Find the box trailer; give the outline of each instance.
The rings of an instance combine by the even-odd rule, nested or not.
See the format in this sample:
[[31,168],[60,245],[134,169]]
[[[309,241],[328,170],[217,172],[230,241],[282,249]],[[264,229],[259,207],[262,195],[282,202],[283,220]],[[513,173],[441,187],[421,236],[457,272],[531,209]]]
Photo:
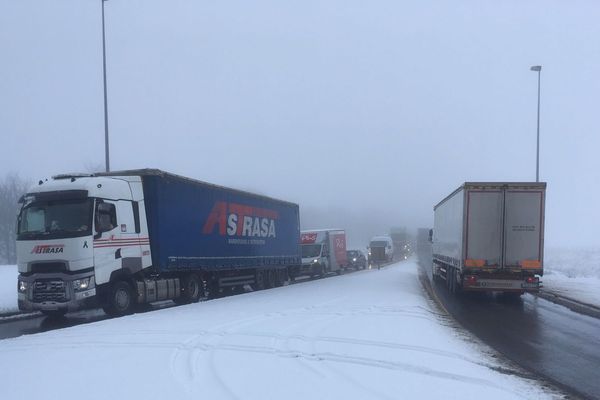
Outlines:
[[378,264],[389,262],[394,259],[394,254],[395,250],[393,241],[390,236],[382,235],[384,236],[375,236],[371,238],[368,248],[369,264],[373,263]]
[[297,204],[211,184],[152,169],[146,169],[86,175],[62,175],[47,181],[41,181],[23,197],[19,216],[17,241],[19,278],[18,285],[18,301],[20,310],[37,310],[53,315],[99,305],[112,315],[132,312],[137,304],[171,299],[181,303],[192,302],[217,293],[224,288],[239,288],[247,284],[259,289],[280,286],[288,279],[287,271],[290,266],[300,265],[299,228],[299,209]]
[[518,183],[514,182],[482,183],[466,182],[434,207],[433,252],[432,274],[434,279],[444,279],[450,291],[464,290],[469,291],[499,291],[517,294],[538,291],[540,284],[539,277],[543,275],[544,221],[546,183]]
[[319,229],[315,230],[302,230],[300,238],[302,258],[302,265],[291,269],[290,276],[294,278],[305,275],[321,277],[331,272],[339,274],[348,266],[346,247],[346,232],[342,229]]

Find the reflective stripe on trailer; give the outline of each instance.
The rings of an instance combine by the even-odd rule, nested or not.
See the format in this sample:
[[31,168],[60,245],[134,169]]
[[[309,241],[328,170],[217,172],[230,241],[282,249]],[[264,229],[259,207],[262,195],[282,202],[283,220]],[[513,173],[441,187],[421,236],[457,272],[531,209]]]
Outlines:
[[493,279],[477,279],[476,283],[467,285],[463,285],[465,289],[472,289],[495,290],[537,290],[540,286],[536,283],[528,283],[523,280],[515,280]]

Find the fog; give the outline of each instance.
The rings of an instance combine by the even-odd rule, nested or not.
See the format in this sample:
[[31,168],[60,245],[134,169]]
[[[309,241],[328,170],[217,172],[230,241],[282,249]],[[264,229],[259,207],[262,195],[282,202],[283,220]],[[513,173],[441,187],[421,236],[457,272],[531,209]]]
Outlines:
[[[537,75],[528,68],[542,64],[540,178],[548,183],[546,226],[547,245],[597,245],[595,233],[600,210],[593,200],[598,198],[600,127],[597,110],[600,103],[600,4],[596,1],[376,1],[201,1],[111,0],[105,3],[111,170],[153,167],[214,183],[253,191],[300,203],[303,228],[336,226],[349,229],[351,246],[364,246],[369,235],[386,232],[390,226],[431,227],[433,205],[465,181],[535,181]],[[3,148],[0,173],[14,171],[33,180],[59,173],[104,168],[104,142],[100,0],[0,1],[0,132]]]

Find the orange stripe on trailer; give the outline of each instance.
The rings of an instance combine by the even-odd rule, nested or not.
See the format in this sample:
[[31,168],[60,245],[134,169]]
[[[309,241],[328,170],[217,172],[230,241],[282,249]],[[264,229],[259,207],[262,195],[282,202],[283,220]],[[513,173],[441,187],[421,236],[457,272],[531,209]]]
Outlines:
[[485,260],[481,259],[466,259],[464,263],[464,266],[467,267],[484,267],[485,265]]
[[519,263],[522,268],[533,268],[537,269],[541,268],[541,264],[539,260],[523,260]]

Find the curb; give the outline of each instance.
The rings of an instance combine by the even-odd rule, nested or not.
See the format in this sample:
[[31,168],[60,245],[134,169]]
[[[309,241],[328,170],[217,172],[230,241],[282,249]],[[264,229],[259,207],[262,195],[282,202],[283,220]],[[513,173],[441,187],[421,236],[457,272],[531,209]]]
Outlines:
[[13,312],[5,313],[0,314],[0,324],[17,320],[22,319],[36,318],[42,315],[40,312],[24,312],[17,311]]
[[596,318],[600,319],[600,307],[593,305],[585,303],[579,301],[550,291],[546,292],[542,290],[538,293],[534,294],[535,296],[559,305],[561,305],[577,313]]

